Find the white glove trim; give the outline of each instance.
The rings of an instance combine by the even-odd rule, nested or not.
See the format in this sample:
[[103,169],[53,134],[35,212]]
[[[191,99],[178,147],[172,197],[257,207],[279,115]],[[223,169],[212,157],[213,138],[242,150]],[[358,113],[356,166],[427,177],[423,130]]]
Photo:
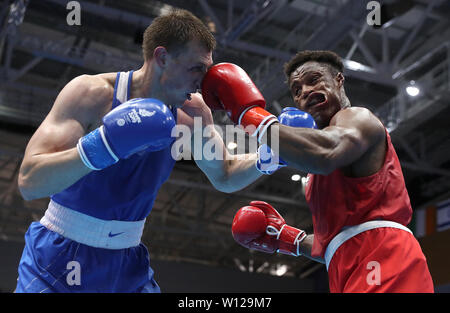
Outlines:
[[86,155],[81,143],[80,144],[81,139],[81,137],[78,141],[77,145],[76,147],[81,159],[85,166],[89,168],[89,169],[96,170],[100,170],[100,169],[93,166]]
[[239,117],[238,121],[238,125],[241,125],[241,121],[243,116],[244,116],[246,112],[253,108],[257,107],[257,105],[253,105],[255,106],[251,106],[244,110]]
[[112,150],[108,142],[104,133],[104,126],[102,125],[99,130],[100,132],[101,137],[104,144],[109,153],[116,163],[119,159]]

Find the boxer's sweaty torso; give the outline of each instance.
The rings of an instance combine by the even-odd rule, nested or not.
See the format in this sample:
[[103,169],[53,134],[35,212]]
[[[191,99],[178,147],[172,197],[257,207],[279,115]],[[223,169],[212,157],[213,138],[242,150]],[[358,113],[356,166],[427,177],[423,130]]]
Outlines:
[[308,175],[308,181],[306,186],[305,195],[312,214],[314,226],[314,245],[312,251],[312,256],[322,257],[328,244],[344,227],[360,224],[367,221],[379,219],[394,221],[404,225],[409,223],[412,213],[409,196],[406,189],[400,164],[388,133],[386,132],[387,147],[385,159],[381,169],[374,174],[367,177],[347,177],[339,168],[327,176],[319,175]]
[[[50,230],[38,222],[33,222],[25,235],[26,244],[19,266],[19,276],[16,292],[159,292],[159,287],[153,279],[153,271],[150,267],[148,250],[141,244],[123,249],[106,249],[93,247],[67,238],[56,232]],[[169,176],[176,161],[171,154],[171,146],[163,150],[152,152],[144,151],[133,155],[101,171],[93,171],[63,191],[51,196],[50,204],[55,203],[57,208],[64,207],[82,216],[95,218],[104,221],[143,221],[150,212],[160,186]],[[117,73],[111,110],[128,99],[129,101],[133,71]],[[172,108],[172,112],[176,120],[176,108]],[[108,235],[120,237],[120,233]]]

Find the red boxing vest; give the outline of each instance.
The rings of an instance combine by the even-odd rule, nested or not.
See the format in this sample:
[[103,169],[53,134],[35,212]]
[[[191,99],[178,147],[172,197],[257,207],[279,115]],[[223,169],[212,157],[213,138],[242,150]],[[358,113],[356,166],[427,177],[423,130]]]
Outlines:
[[408,193],[405,184],[400,164],[389,135],[386,130],[387,150],[383,166],[378,172],[370,176],[357,178],[347,177],[338,169],[326,176],[309,173],[305,191],[305,195],[311,211],[314,229],[314,241],[311,253],[312,257],[323,257],[328,244],[345,226],[351,226],[374,220],[384,220],[397,222],[406,226],[410,222],[412,215],[412,210]]

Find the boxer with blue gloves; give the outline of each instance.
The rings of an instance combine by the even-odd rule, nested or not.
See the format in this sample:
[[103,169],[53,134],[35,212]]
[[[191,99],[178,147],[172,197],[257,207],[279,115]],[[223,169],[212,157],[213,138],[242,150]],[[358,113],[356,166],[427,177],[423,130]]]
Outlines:
[[[215,39],[207,27],[187,10],[176,10],[154,20],[144,33],[143,48],[144,65],[136,71],[79,76],[70,81],[60,92],[51,110],[28,143],[18,177],[19,190],[26,201],[50,196],[48,208],[41,219],[32,223],[25,235],[25,245],[19,265],[16,292],[46,293],[55,292],[161,292],[151,267],[148,250],[141,240],[146,218],[150,213],[159,189],[168,178],[177,159],[172,150],[174,139],[171,131],[178,125],[195,132],[194,117],[201,117],[203,128],[213,123],[212,113],[197,91],[207,70],[212,64],[212,52],[215,47]],[[245,160],[230,155],[218,133],[214,131],[209,139],[224,151],[222,158],[211,160],[204,158],[196,159],[196,164],[207,176],[214,187],[223,192],[232,192],[243,188],[262,175],[254,166],[255,155],[251,155]]]

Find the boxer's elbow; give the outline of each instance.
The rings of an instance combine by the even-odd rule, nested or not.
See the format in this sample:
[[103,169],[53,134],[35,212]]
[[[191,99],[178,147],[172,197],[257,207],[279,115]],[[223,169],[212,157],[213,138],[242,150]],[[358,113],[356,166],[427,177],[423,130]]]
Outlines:
[[217,189],[220,191],[224,193],[233,193],[238,191],[242,189],[243,188],[239,188],[235,186],[228,184],[229,185],[224,185],[219,188],[221,189]]
[[327,176],[334,172],[335,170],[339,168],[339,160],[335,158],[332,156],[325,156],[321,158],[316,162],[314,170],[311,170],[310,173],[316,174],[324,176]]
[[221,192],[226,193],[232,193],[237,191],[241,189],[237,187],[239,186],[234,185],[226,178],[220,178],[222,179],[217,179],[211,182],[215,189]]
[[40,194],[39,190],[39,186],[34,182],[31,171],[29,170],[24,170],[23,168],[19,171],[18,180],[18,188],[20,193],[24,200],[29,201],[44,197]]
[[344,139],[334,140],[325,141],[321,146],[315,148],[313,153],[310,154],[309,160],[312,168],[309,173],[317,174],[327,176],[339,168],[346,165],[354,159],[354,153],[357,153],[354,150],[350,151],[346,148],[347,146],[343,144]]
[[24,192],[21,188],[20,192],[22,196],[22,198],[26,201],[31,201],[33,200],[41,198],[37,196],[32,194],[32,193],[25,191]]
[[[222,192],[227,193],[233,193],[242,190],[258,178],[261,174],[256,171],[254,164],[254,160],[244,161],[239,159],[231,158],[230,156],[229,160],[224,162],[224,168],[221,175],[217,176],[215,183],[216,189]],[[259,176],[255,176],[254,172],[257,172]],[[251,170],[249,170],[248,164],[250,164]]]
[[25,176],[19,174],[18,181],[18,185],[19,191],[24,200],[29,201],[39,198],[36,194],[35,190],[32,185],[29,182]]
[[226,186],[222,185],[214,185],[214,188],[219,191],[223,193],[232,193],[235,191]]
[[308,157],[297,158],[296,156],[290,157],[283,157],[290,166],[304,172],[314,174],[326,176],[330,174],[337,168],[335,160],[332,155],[333,154],[323,153],[317,153],[306,156]]
[[30,201],[43,198],[50,196],[49,195],[33,186],[28,186],[24,184],[19,184],[19,190],[21,195],[25,201]]
[[328,159],[326,158],[322,160],[321,161],[321,162],[317,164],[315,170],[311,171],[311,173],[318,174],[318,175],[327,176],[337,169],[336,168],[334,161],[332,159]]
[[218,177],[213,181],[211,181],[214,187],[219,191],[225,193],[233,193],[238,191],[244,188],[246,186],[242,186],[242,182],[238,182],[234,177],[226,174],[225,174],[220,177]]

